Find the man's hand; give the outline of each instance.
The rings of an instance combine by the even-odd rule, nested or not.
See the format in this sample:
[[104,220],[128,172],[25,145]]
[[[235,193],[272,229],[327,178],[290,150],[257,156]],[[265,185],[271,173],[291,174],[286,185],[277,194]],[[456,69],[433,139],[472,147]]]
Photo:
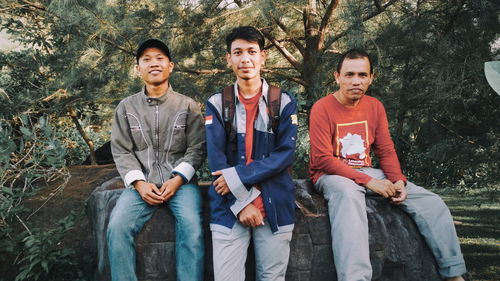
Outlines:
[[164,202],[169,200],[172,196],[174,196],[176,192],[180,187],[183,183],[183,179],[180,175],[176,175],[176,176],[170,179],[163,183],[162,187],[160,189],[161,198],[162,196]]
[[372,178],[366,185],[365,183],[365,187],[386,198],[393,197],[396,193],[396,187],[393,183],[386,179],[382,180],[380,180]]
[[396,205],[398,205],[402,203],[407,197],[407,191],[405,185],[405,183],[401,180],[399,180],[393,184],[396,186],[396,194],[391,197],[390,198],[390,202]]
[[134,188],[138,191],[138,192],[143,200],[147,203],[151,205],[155,205],[163,203],[163,197],[159,195],[161,194],[160,190],[157,188],[155,184],[147,182],[140,180],[138,180],[133,183]]
[[246,226],[253,227],[264,225],[263,218],[263,217],[259,209],[252,204],[250,204],[246,206],[246,207],[242,209],[238,215],[239,219],[239,220],[242,224]]
[[227,184],[223,175],[222,171],[218,170],[218,171],[212,173],[213,176],[219,176],[213,183],[215,190],[218,194],[223,195],[230,193],[230,190]]

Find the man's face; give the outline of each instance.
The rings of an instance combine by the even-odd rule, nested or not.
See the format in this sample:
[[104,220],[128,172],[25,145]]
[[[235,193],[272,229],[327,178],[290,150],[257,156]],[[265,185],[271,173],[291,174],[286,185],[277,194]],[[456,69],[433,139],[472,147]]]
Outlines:
[[255,78],[260,78],[260,70],[264,63],[266,58],[266,53],[264,50],[260,50],[260,48],[257,42],[251,42],[241,39],[237,39],[231,43],[231,52],[226,55],[228,65],[232,67],[233,71],[239,79],[248,80]]
[[158,86],[168,81],[168,79],[173,69],[174,65],[169,59],[160,49],[156,48],[147,48],[139,59],[136,66],[136,70],[147,85]]
[[347,58],[344,60],[341,68],[340,73],[336,72],[334,74],[336,81],[340,88],[339,90],[341,98],[345,101],[351,103],[358,101],[365,93],[371,84],[373,79],[373,75],[370,71],[370,66],[368,58],[364,57],[364,58],[349,59]]

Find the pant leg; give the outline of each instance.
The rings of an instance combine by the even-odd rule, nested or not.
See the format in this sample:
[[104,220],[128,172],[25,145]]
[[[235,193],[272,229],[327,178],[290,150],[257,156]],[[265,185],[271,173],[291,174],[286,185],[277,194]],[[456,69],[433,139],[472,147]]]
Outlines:
[[202,221],[202,201],[200,189],[196,184],[187,184],[181,186],[173,197],[167,202],[176,220],[176,268],[177,280],[182,281],[199,281],[203,280],[204,264],[204,239]]
[[368,223],[366,209],[365,195],[366,191],[364,187],[345,177],[334,175],[322,175],[314,186],[325,198],[328,202],[328,209],[331,226],[332,246],[337,276],[339,281],[367,281],[371,280],[372,274],[372,269],[369,254],[369,242]]
[[444,278],[453,277],[463,275],[466,271],[465,265],[452,217],[448,208],[439,196],[425,189],[408,181],[407,186],[408,198],[401,204],[401,208],[407,212],[415,221],[420,232],[425,239],[427,243],[438,263],[440,275]]
[[135,269],[136,265],[136,257],[134,236],[142,229],[144,225],[151,217],[157,206],[152,206],[146,203],[140,196],[136,190],[126,188],[123,192],[117,202],[111,214],[108,226],[107,233],[108,256],[109,258],[112,280],[117,281],[137,281]]
[[214,281],[245,281],[245,265],[248,247],[250,243],[251,234],[249,228],[242,225],[237,221],[229,233],[227,234],[216,231],[212,231],[213,255]]
[[290,253],[290,243],[292,236],[292,231],[273,234],[266,219],[265,225],[256,227],[252,229],[253,238],[256,262],[256,277],[257,281],[284,281]]
[[[408,194],[407,199],[399,206],[411,216],[432,252],[438,263],[440,275],[444,278],[463,275],[466,271],[464,259],[461,253],[460,246],[451,215],[448,208],[439,196],[425,189],[410,182],[406,186]],[[378,179],[384,179],[386,178],[381,169],[363,168],[360,171]]]

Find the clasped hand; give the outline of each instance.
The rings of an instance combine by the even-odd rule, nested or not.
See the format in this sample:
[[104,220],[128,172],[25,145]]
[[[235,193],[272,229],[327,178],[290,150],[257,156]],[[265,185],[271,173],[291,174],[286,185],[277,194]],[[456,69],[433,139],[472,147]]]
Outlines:
[[365,186],[369,189],[382,196],[389,199],[391,203],[398,205],[402,203],[407,197],[407,191],[404,183],[401,179],[394,183],[386,179],[382,180],[376,179],[371,179]]
[[159,188],[154,184],[140,180],[134,182],[134,187],[138,192],[143,200],[147,203],[151,205],[157,205],[167,201],[173,197],[183,182],[181,176],[177,175],[176,176],[168,180]]

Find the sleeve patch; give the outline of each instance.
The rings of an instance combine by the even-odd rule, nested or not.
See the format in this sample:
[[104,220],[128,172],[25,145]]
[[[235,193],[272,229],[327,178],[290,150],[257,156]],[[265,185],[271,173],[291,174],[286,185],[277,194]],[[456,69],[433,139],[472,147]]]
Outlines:
[[294,114],[290,116],[291,118],[291,123],[294,125],[298,125],[298,118],[296,114]]
[[205,117],[205,125],[209,125],[212,124],[213,120],[213,116],[211,115],[209,115]]

